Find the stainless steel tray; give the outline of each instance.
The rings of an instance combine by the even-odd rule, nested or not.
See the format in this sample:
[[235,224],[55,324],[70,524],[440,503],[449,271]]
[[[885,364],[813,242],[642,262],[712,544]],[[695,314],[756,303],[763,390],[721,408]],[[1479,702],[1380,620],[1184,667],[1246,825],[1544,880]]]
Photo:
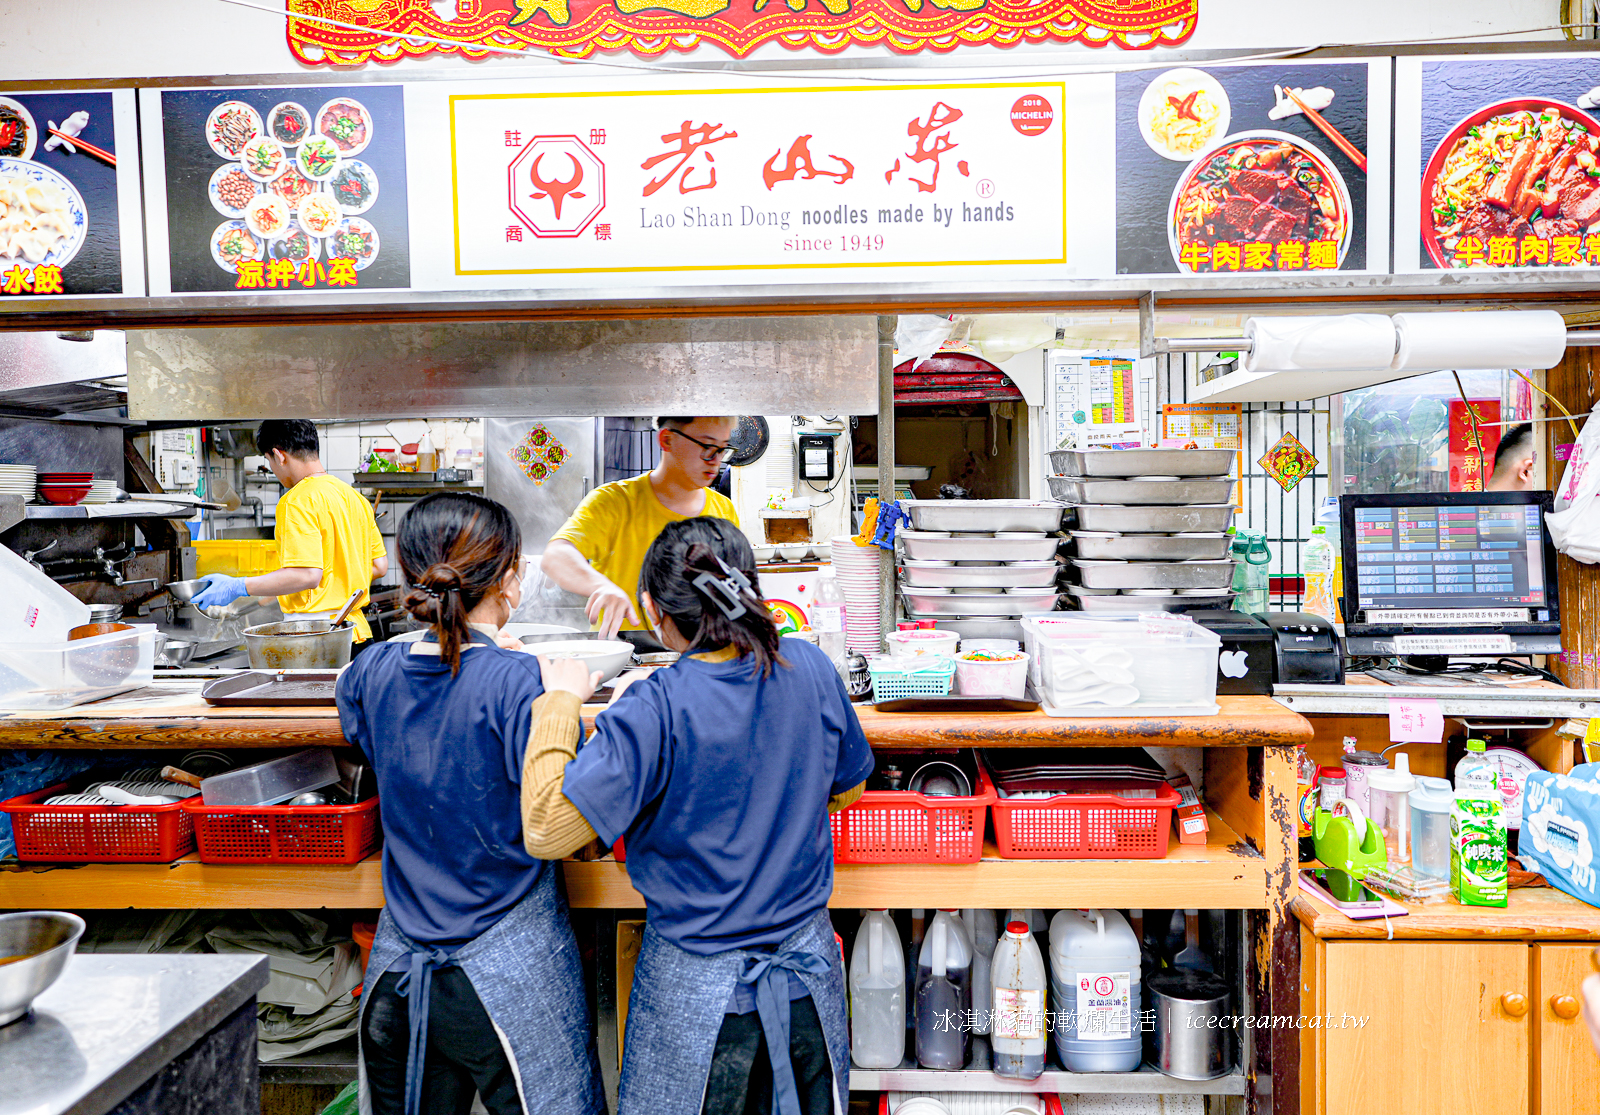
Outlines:
[[1057,502],[1018,500],[908,500],[901,503],[909,511],[914,529],[930,531],[1018,531],[1053,532],[1059,530],[1064,508]]
[[201,690],[201,697],[208,704],[219,707],[252,707],[275,706],[330,707],[335,705],[335,686],[339,671],[331,670],[304,670],[282,671],[252,670],[211,681]]
[[1147,597],[1123,595],[1080,595],[1074,592],[1070,601],[1085,613],[1108,614],[1134,614],[1157,611],[1180,613],[1194,610],[1209,609],[1229,610],[1233,606],[1234,594],[1226,593],[1213,596],[1198,596],[1176,595],[1169,597]]
[[1230,560],[1194,562],[1119,562],[1107,564],[1088,563],[1073,560],[1078,582],[1089,588],[1138,589],[1190,589],[1213,588],[1221,591],[1230,587],[1234,571],[1234,562]]
[[939,618],[947,616],[968,616],[994,618],[1010,618],[1053,611],[1059,598],[1056,594],[1024,596],[1005,593],[983,594],[955,594],[917,595],[914,589],[903,589],[906,612],[914,618]]
[[1208,535],[1173,535],[1128,533],[1098,534],[1075,530],[1072,534],[1078,556],[1086,559],[1162,561],[1184,561],[1196,559],[1220,560],[1228,556],[1229,536],[1218,532]]
[[1058,571],[1061,567],[1053,561],[1018,565],[999,565],[988,567],[963,567],[922,564],[912,559],[901,564],[900,575],[903,585],[914,587],[1004,587],[1043,587],[1053,584]]
[[1016,618],[954,617],[937,617],[936,630],[953,632],[963,639],[1010,639],[1021,643],[1023,639],[1021,620]]
[[1150,449],[1128,450],[1102,449],[1098,450],[1056,450],[1049,453],[1052,470],[1057,475],[1071,477],[1132,477],[1152,475],[1165,475],[1211,477],[1228,473],[1234,461],[1236,451],[1224,449]]
[[1235,509],[1228,502],[1177,506],[1127,506],[1103,504],[1082,504],[1075,508],[1078,528],[1082,530],[1124,533],[1166,533],[1227,531]]
[[942,560],[1017,561],[1048,560],[1054,557],[1059,539],[1052,537],[1033,539],[1010,539],[974,537],[949,537],[925,534],[914,531],[902,531],[899,535],[907,558],[919,560]]
[[1047,478],[1053,498],[1072,504],[1172,505],[1223,503],[1230,498],[1234,481],[1227,479],[1145,480],[1088,479],[1053,476]]

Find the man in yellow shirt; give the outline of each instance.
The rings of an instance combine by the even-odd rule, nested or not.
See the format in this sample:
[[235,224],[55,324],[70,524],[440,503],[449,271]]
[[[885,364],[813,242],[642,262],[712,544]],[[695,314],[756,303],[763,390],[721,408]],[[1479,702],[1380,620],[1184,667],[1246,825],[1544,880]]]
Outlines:
[[276,596],[287,619],[328,617],[358,589],[364,594],[352,615],[357,643],[370,639],[371,631],[360,609],[372,582],[387,572],[388,560],[371,505],[344,482],[328,474],[321,463],[316,427],[305,419],[263,421],[256,434],[257,448],[284,489],[275,512],[280,569],[248,579],[219,574],[208,575],[206,586],[193,600],[200,607],[221,606],[247,595]]
[[587,616],[603,638],[623,637],[649,647],[655,644],[636,597],[643,557],[662,529],[670,522],[704,515],[724,518],[738,524],[737,512],[730,500],[710,488],[734,448],[728,443],[737,421],[731,417],[661,417],[656,422],[661,461],[651,473],[604,485],[591,492],[552,539],[540,560],[542,573],[562,588],[587,597]]

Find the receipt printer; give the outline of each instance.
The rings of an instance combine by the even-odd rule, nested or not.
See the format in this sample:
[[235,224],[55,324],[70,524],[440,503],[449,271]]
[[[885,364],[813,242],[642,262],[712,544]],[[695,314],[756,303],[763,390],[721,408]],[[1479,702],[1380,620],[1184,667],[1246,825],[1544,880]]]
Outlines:
[[1273,631],[1275,638],[1275,663],[1274,682],[1278,684],[1319,684],[1342,685],[1344,681],[1343,653],[1339,638],[1330,621],[1319,615],[1301,612],[1268,612],[1256,616]]

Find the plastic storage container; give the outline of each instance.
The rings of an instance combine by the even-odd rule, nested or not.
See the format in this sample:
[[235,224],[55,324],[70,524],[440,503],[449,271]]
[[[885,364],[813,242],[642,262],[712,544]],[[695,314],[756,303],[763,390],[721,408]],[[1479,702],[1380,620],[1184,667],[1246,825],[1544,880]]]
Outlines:
[[851,1051],[853,1063],[863,1068],[897,1068],[904,1060],[906,1028],[906,973],[904,953],[894,923],[885,910],[872,910],[863,918],[853,948],[849,976],[851,1015]]
[[207,863],[357,863],[376,849],[381,840],[377,797],[349,806],[206,806],[196,797],[180,804],[192,817],[200,861]]
[[[868,790],[850,807],[830,814],[835,863],[975,863],[981,858],[987,810],[998,798],[992,781],[981,763],[974,763],[969,771],[975,774],[975,795],[968,797],[930,796],[905,790]],[[911,762],[940,756],[920,753],[899,757]],[[879,757],[887,762],[898,757],[885,752]]]
[[992,958],[990,978],[993,1013],[991,1020],[992,1070],[997,1077],[1035,1081],[1044,1071],[1047,1045],[1045,1026],[1047,977],[1043,958],[1026,922],[1018,920],[1008,923],[1005,934],[998,940]]
[[989,1033],[990,1014],[992,1009],[992,989],[990,985],[991,961],[999,935],[998,924],[993,909],[966,909],[961,912],[961,919],[974,948],[973,971],[973,1007],[972,1032],[980,1035]]
[[960,642],[960,636],[953,632],[930,629],[892,631],[886,637],[886,644],[894,657],[911,657],[931,655],[954,658]]
[[1450,825],[1454,794],[1448,779],[1418,775],[1417,786],[1408,796],[1411,834],[1411,866],[1415,874],[1447,881],[1450,873]]
[[[1148,616],[1136,615],[1086,618],[1030,617],[1023,621],[1025,643],[1038,662],[1035,680],[1046,703],[1053,706],[1179,708],[1215,711],[1221,637],[1181,615]],[[1135,700],[1126,699],[1131,686]]]
[[195,850],[194,826],[190,815],[182,811],[180,802],[161,806],[45,805],[45,799],[69,792],[66,782],[0,802],[0,810],[10,817],[19,860],[34,862],[118,863],[167,863]]
[[272,806],[301,794],[317,790],[338,783],[340,776],[332,751],[327,748],[311,748],[274,759],[214,775],[202,781],[202,797],[206,806],[231,806],[235,805]]
[[259,576],[279,569],[278,547],[277,540],[249,539],[196,540],[192,544],[196,552],[196,577],[217,573],[243,577]]
[[72,641],[36,642],[0,641],[0,710],[43,710],[60,709],[149,684],[154,672],[156,629],[151,625]]
[[[1021,700],[1025,696],[1028,678],[1029,655],[1019,652],[1013,652],[1016,656],[1008,660],[961,657],[955,659],[956,691],[963,696],[989,696]],[[968,654],[993,653],[981,651],[969,651]]]
[[972,948],[964,927],[952,911],[940,910],[926,931],[918,959],[914,1001],[916,1056],[922,1068],[965,1069],[970,1049],[970,1031],[964,1025],[971,1007],[971,970]]
[[1116,910],[1061,910],[1052,921],[1050,930],[1051,996],[1058,1021],[1054,1031],[1057,1052],[1064,1068],[1076,1072],[1128,1072],[1137,1069],[1142,1058],[1142,1034],[1137,1018],[1140,1007],[1142,974],[1139,942],[1124,917]]

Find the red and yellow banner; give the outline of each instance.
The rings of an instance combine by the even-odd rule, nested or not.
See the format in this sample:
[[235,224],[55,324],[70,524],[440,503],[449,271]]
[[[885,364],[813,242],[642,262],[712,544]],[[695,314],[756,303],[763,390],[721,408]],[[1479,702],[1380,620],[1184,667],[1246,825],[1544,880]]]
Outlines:
[[[1073,42],[1138,49],[1181,44],[1191,36],[1197,24],[1199,0],[462,0],[455,20],[441,20],[428,0],[288,0],[288,41],[294,56],[309,64],[350,65],[437,53],[458,53],[474,59],[509,48],[548,51],[568,57],[586,57],[597,51],[629,51],[641,57],[692,51],[706,42],[740,58],[762,45],[775,41],[788,49],[836,53],[852,45],[883,45],[898,53],[948,52],[965,45],[1013,46],[1027,42]],[[354,31],[323,20],[371,29]]]

